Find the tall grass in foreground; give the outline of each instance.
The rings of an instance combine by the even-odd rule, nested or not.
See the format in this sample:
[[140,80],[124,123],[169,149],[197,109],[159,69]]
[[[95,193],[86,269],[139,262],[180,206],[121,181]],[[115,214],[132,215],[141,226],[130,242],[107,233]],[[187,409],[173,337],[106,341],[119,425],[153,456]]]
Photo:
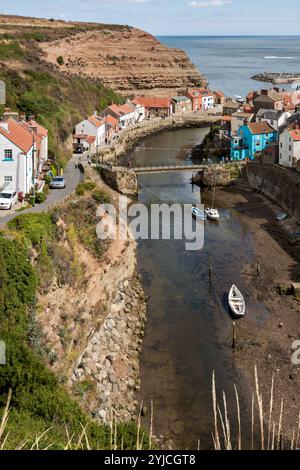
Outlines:
[[[283,426],[284,400],[280,399],[280,409],[275,409],[274,398],[275,381],[273,372],[270,394],[268,398],[268,403],[264,405],[263,396],[261,392],[258,377],[257,368],[255,365],[254,372],[255,387],[252,394],[251,409],[251,422],[248,429],[242,429],[241,418],[240,400],[238,390],[234,384],[237,415],[237,434],[233,440],[232,431],[232,424],[229,419],[226,395],[223,391],[221,404],[218,403],[217,398],[215,372],[213,372],[212,381],[212,395],[214,419],[214,431],[212,435],[215,450],[241,450],[249,445],[243,442],[243,430],[245,435],[249,436],[250,430],[250,447],[253,450],[283,450],[283,448],[290,450],[299,450],[300,426],[300,411],[293,429],[288,430],[288,436],[284,434]],[[277,414],[277,419],[273,416]],[[257,427],[257,432],[254,431]]]
[[[94,450],[90,442],[88,435],[88,425],[85,426],[81,425],[82,429],[80,434],[70,434],[68,427],[65,425],[66,440],[63,450]],[[134,450],[152,449],[153,437],[153,402],[151,399],[150,420],[150,429],[146,437],[141,425],[141,419],[143,406],[142,402],[137,420],[137,432],[135,446]],[[25,440],[18,445],[14,450],[48,450],[55,446],[55,442],[47,445],[43,445],[43,440],[52,428],[51,426],[41,434],[29,439]],[[7,449],[7,441],[10,432],[7,429],[7,425],[11,409],[10,405],[12,397],[12,390],[10,389],[1,420],[0,427],[0,450]],[[112,413],[110,427],[110,450],[124,450],[124,442],[117,425],[117,420],[113,411]]]
[[[253,450],[280,450],[285,449],[296,450],[300,449],[300,411],[298,414],[295,426],[284,434],[283,424],[284,406],[284,400],[280,399],[280,406],[276,408],[274,397],[275,386],[274,373],[273,373],[270,391],[264,406],[263,396],[260,387],[256,365],[254,371],[254,388],[251,401],[251,421],[242,426],[240,399],[239,393],[235,384],[233,385],[235,398],[236,416],[230,422],[227,397],[223,390],[220,402],[218,402],[215,375],[214,371],[212,375],[212,395],[214,426],[214,430],[212,434],[213,445],[215,450],[242,450],[249,447]],[[137,420],[137,430],[135,446],[133,450],[152,449],[154,439],[153,434],[153,403],[151,399],[150,422],[150,428],[146,438],[145,433],[141,425],[141,419],[143,407],[142,401]],[[65,427],[66,438],[64,450],[91,450],[92,446],[89,440],[87,426],[82,426],[82,431],[78,434],[70,434],[69,429]],[[52,428],[51,426],[41,434],[22,442],[17,446],[16,450],[28,449],[33,450],[44,450],[54,448],[56,443],[43,445],[43,440]],[[10,389],[0,424],[0,450],[6,449],[9,432],[7,426],[11,409],[10,405],[13,392]],[[116,417],[112,411],[110,429],[110,450],[123,450],[123,439],[118,430]],[[200,442],[197,447],[200,448]]]

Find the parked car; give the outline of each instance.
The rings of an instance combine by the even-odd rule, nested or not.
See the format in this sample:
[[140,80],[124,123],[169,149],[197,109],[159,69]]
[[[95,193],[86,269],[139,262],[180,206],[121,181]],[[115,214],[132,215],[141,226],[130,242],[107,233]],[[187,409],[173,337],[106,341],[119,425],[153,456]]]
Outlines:
[[53,178],[50,184],[50,188],[53,189],[64,189],[66,186],[66,181],[64,177],[60,176]]
[[3,190],[0,194],[0,209],[10,210],[12,207],[12,206],[18,202],[18,196],[16,191],[12,190]]

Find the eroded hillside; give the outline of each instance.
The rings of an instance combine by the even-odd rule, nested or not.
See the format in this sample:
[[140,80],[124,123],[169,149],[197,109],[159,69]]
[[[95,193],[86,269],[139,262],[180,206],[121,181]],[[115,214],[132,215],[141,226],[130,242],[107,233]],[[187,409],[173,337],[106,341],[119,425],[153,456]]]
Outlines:
[[170,49],[161,43],[151,35],[138,29],[126,27],[114,28],[108,26],[101,30],[88,30],[53,42],[43,43],[41,47],[45,54],[45,59],[57,65],[57,57],[63,57],[63,63],[58,67],[67,74],[73,74],[100,79],[104,85],[124,95],[129,95],[140,93],[162,95],[171,94],[187,87],[204,84],[204,78],[189,59],[185,52],[179,49]]

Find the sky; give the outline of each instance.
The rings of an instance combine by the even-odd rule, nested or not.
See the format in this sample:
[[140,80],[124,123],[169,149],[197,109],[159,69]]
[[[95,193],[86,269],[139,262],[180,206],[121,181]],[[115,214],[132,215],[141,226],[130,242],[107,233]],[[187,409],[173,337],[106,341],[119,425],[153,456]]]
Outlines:
[[300,35],[300,0],[244,0],[53,0],[49,2],[38,0],[14,0],[10,3],[5,0],[0,0],[0,13],[39,17],[81,21],[90,21],[104,23],[125,24],[143,29],[155,35]]

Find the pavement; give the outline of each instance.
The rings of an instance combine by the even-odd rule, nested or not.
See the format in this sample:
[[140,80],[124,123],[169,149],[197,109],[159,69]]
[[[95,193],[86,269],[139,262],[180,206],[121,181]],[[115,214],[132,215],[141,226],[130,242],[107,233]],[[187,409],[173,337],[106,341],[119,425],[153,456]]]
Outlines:
[[79,161],[79,159],[84,163],[86,159],[87,154],[77,156],[73,156],[68,163],[65,170],[64,175],[66,179],[66,188],[62,189],[51,189],[47,198],[45,202],[41,204],[37,204],[33,207],[16,213],[16,209],[20,206],[15,206],[14,210],[8,211],[1,211],[0,223],[0,227],[2,227],[17,216],[21,214],[28,213],[40,213],[49,210],[54,206],[62,201],[76,190],[77,186],[80,182],[82,177],[81,173],[78,168],[75,168],[75,163]]

